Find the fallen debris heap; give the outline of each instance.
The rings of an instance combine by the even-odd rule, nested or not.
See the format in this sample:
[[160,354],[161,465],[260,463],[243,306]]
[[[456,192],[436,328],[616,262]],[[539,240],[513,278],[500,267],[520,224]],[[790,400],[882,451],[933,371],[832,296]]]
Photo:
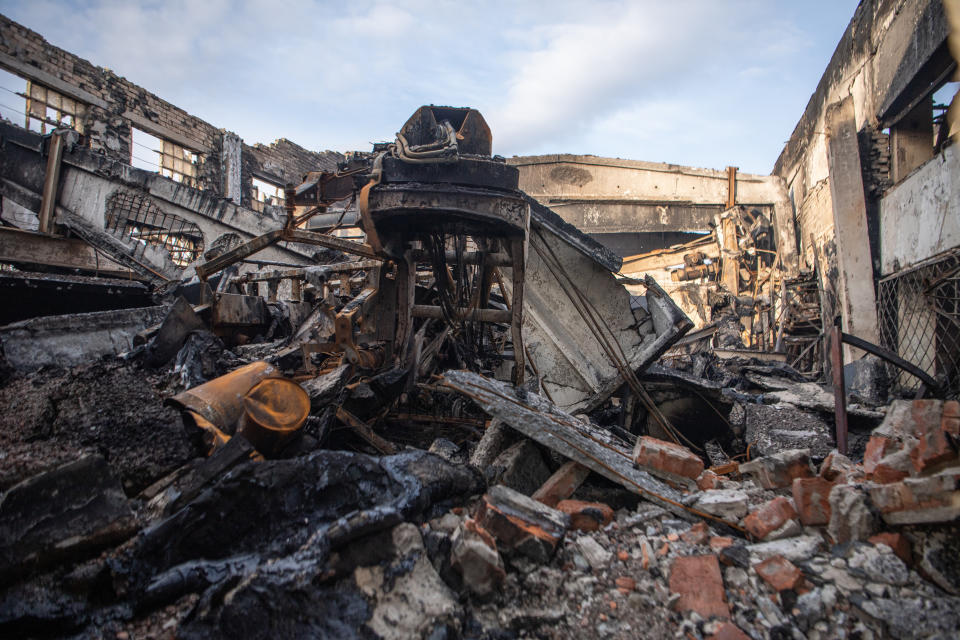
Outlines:
[[[517,189],[516,170],[492,155],[490,132],[478,111],[424,106],[404,125],[395,142],[349,158],[335,171],[318,171],[287,191],[285,226],[244,242],[225,243],[155,291],[159,306],[118,330],[133,347],[117,355],[77,347],[68,366],[30,370],[31,349],[63,348],[62,322],[54,339],[22,323],[0,330],[7,353],[18,355],[3,368],[0,441],[0,635],[7,637],[270,637],[493,638],[497,637],[880,638],[951,637],[959,627],[960,403],[938,399],[842,401],[849,431],[836,428],[834,395],[782,362],[698,350],[655,364],[693,325],[652,278],[641,280],[647,294],[632,298],[615,276],[621,260]],[[309,265],[252,269],[242,261],[278,242],[322,247]]]

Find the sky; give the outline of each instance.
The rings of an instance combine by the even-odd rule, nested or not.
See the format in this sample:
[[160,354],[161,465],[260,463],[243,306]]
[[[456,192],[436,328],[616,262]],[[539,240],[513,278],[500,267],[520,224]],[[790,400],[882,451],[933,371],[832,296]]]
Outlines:
[[0,13],[42,34],[49,42],[111,70],[215,126],[236,132],[249,144],[287,138],[311,150],[369,150],[373,142],[391,140],[404,121],[422,104],[477,107],[493,131],[494,153],[505,156],[559,153],[588,154],[716,168],[733,165],[748,173],[770,173],[857,6],[856,0],[619,0],[483,1],[412,0],[331,2],[320,0],[201,0],[56,2],[48,0],[0,0]]

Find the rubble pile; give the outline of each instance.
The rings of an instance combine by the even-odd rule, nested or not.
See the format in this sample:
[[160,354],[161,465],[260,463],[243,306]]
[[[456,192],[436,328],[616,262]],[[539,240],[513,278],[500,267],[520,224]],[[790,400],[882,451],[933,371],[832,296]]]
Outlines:
[[[69,366],[5,367],[0,396],[8,410],[0,418],[0,631],[2,637],[208,638],[213,637],[556,638],[948,638],[960,627],[957,521],[960,515],[960,403],[935,399],[885,401],[870,393],[851,395],[847,454],[840,442],[834,395],[782,362],[696,351],[656,363],[692,326],[653,279],[643,280],[647,295],[631,298],[616,278],[618,259],[515,189],[509,166],[489,154],[489,129],[474,110],[423,107],[392,143],[351,158],[335,172],[317,172],[288,194],[288,226],[245,242],[223,243],[157,292],[156,322],[138,329],[130,350]],[[240,271],[241,260],[280,240],[322,246],[312,265]],[[365,243],[337,237],[339,219],[319,232],[300,225],[338,203],[356,214]],[[38,348],[20,330],[14,337],[19,355]]]

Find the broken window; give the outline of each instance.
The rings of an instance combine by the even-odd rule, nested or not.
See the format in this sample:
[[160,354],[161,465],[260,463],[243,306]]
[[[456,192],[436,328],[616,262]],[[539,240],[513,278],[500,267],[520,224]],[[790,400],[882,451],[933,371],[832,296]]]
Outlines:
[[44,86],[4,71],[0,71],[0,87],[3,93],[0,103],[0,115],[13,122],[22,122],[26,128],[45,135],[58,126],[72,128],[82,133],[82,123],[86,108],[85,104]]
[[283,207],[285,202],[284,193],[284,187],[252,176],[252,195],[251,200],[253,209],[259,212],[263,211],[265,205],[278,206]]
[[168,250],[174,263],[180,266],[186,266],[201,258],[204,248],[203,235],[198,226],[174,214],[165,213],[146,196],[121,192],[117,192],[109,197],[107,204],[106,229],[118,236],[136,241],[141,247],[141,255],[148,245],[159,246]]
[[44,134],[56,127],[67,127],[72,128],[82,133],[82,121],[86,108],[84,104],[41,85],[28,80],[27,85],[26,103],[27,109],[26,124],[27,128]]
[[198,174],[199,154],[187,148],[132,127],[131,165],[135,167],[158,172],[165,177],[192,187],[198,187]]

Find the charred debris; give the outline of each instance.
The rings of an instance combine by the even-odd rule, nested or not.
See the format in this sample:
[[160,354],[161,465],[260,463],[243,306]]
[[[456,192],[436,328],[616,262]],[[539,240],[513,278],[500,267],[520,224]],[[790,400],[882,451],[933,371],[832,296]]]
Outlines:
[[[283,225],[248,240],[225,241],[169,279],[91,232],[85,239],[143,274],[157,306],[133,318],[114,310],[28,320],[5,327],[4,414],[0,419],[0,632],[7,637],[583,637],[831,638],[952,637],[959,625],[956,518],[960,515],[957,446],[960,407],[924,372],[887,351],[827,326],[813,274],[784,275],[768,218],[730,202],[708,238],[636,258],[654,264],[683,263],[670,278],[702,281],[713,321],[697,328],[654,278],[624,277],[621,259],[518,189],[517,169],[491,154],[491,131],[476,110],[423,106],[404,124],[395,141],[346,158],[337,168],[308,173],[301,185],[288,187]],[[922,380],[916,399],[889,397],[877,359],[844,368],[836,354],[845,342],[868,351]],[[249,265],[267,247],[283,244],[313,255],[301,265]],[[136,325],[131,349],[96,359],[104,341],[121,340]],[[73,363],[30,371],[42,351]],[[68,336],[79,323],[86,327],[83,339]]]

